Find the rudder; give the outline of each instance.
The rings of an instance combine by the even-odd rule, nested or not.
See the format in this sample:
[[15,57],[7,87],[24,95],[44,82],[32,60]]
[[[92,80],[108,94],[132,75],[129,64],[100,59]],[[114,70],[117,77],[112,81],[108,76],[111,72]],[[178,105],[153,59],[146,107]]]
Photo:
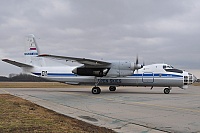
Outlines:
[[44,59],[40,57],[37,57],[40,53],[38,46],[36,42],[35,37],[33,34],[29,34],[26,38],[25,52],[24,54],[26,63],[31,65],[44,66],[45,64]]

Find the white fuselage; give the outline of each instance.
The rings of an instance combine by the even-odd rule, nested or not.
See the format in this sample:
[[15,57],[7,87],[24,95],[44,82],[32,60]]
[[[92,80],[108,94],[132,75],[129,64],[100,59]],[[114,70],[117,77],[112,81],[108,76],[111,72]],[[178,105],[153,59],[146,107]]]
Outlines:
[[[129,76],[109,76],[99,77],[96,79],[100,82],[99,83],[98,85],[119,86],[148,86],[171,87],[175,87],[186,88],[187,85],[191,84],[196,80],[194,75],[184,71],[180,72],[182,70],[176,71],[172,71],[172,68],[166,69],[171,71],[165,71],[167,70],[162,67],[165,66],[170,66],[166,64],[151,64],[153,65],[148,65],[138,70],[136,70]],[[73,67],[69,66],[63,66],[61,67],[34,67],[30,69],[24,69],[25,72],[33,74],[33,75],[48,79],[54,81],[64,82],[69,84],[86,85],[94,85],[96,81],[94,76],[80,76],[73,73],[72,72],[77,66]]]

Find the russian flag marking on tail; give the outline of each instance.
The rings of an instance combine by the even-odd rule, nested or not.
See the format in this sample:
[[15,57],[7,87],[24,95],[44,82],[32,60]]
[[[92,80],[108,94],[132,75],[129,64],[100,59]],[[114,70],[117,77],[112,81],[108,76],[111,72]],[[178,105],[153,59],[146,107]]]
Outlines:
[[30,47],[29,51],[30,50],[29,52],[25,52],[24,55],[26,55],[31,56],[29,55],[33,56],[37,56],[38,54],[36,47]]
[[36,48],[30,48],[30,50],[36,50]]

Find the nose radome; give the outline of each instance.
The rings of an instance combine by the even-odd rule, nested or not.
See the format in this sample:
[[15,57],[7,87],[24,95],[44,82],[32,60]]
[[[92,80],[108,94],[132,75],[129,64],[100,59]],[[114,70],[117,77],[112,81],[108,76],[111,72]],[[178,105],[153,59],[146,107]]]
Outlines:
[[196,76],[190,73],[185,71],[184,74],[184,84],[187,85],[188,85],[192,84],[197,81],[197,80]]

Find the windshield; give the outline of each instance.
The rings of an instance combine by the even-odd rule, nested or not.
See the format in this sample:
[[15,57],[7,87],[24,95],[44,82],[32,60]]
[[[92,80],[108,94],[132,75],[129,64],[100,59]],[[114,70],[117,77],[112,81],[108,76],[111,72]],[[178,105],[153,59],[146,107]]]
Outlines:
[[183,73],[183,71],[178,69],[176,69],[173,67],[169,65],[163,65],[163,69],[168,72],[182,73]]
[[163,65],[163,69],[166,69],[175,68],[169,65]]

